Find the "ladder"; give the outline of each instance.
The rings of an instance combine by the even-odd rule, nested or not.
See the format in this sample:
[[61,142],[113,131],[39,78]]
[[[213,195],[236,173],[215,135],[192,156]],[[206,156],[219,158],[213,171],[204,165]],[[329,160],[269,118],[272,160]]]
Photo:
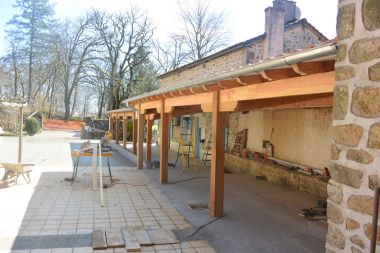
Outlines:
[[205,166],[207,162],[211,161],[211,159],[209,157],[211,154],[212,135],[212,129],[210,129],[207,135],[205,147],[203,150],[203,152],[201,162],[201,164],[202,162]]
[[199,164],[194,161],[194,148],[192,144],[192,119],[189,115],[189,117],[183,117],[181,121],[180,130],[180,141],[179,145],[181,154],[182,166],[182,170],[184,173],[185,169],[192,167],[191,166],[190,162],[192,162],[198,174],[199,170],[198,165]]

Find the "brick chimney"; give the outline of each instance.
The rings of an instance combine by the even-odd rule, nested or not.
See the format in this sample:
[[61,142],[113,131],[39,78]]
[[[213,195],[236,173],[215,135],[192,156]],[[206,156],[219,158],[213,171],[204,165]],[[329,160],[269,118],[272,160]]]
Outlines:
[[292,1],[284,0],[275,0],[272,7],[265,8],[265,31],[267,38],[267,42],[264,48],[264,58],[275,57],[283,53],[284,47],[284,26],[288,23],[297,20],[297,10],[296,3]]

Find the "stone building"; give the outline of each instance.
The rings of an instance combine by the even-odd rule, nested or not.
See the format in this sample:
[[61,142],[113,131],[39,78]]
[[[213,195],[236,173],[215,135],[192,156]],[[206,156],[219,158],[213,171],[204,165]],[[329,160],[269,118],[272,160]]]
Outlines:
[[[177,150],[180,130],[176,126],[191,122],[189,129],[195,156],[199,158],[204,146],[201,142],[208,133],[212,133],[212,150],[210,171],[210,217],[223,217],[224,181],[224,171],[255,175],[265,175],[270,182],[285,185],[322,196],[328,196],[327,205],[328,232],[326,238],[326,253],[361,252],[380,252],[374,248],[380,243],[380,229],[377,218],[378,210],[375,192],[380,194],[380,99],[380,0],[339,0],[337,24],[337,41],[330,42],[305,20],[298,20],[297,10],[294,1],[275,0],[272,7],[266,8],[266,34],[238,44],[203,59],[167,73],[161,76],[161,89],[123,101],[138,110],[133,115],[134,123],[134,151],[137,155],[137,169],[143,169],[143,148],[145,119],[150,125],[154,119],[160,119],[160,183],[168,184],[168,141],[170,136],[170,148]],[[243,129],[248,129],[247,148],[253,151],[266,152],[269,140],[272,145],[269,160],[275,159],[279,164],[270,164],[260,159],[248,160],[233,154],[236,133]],[[292,166],[319,168],[327,167],[331,177],[328,183],[313,176],[288,168]],[[146,160],[151,162],[151,132],[148,126]],[[121,116],[116,112],[110,118],[110,127],[116,118],[116,126]],[[309,48],[298,51],[298,47]]]
[[[312,177],[305,177],[301,174],[296,173],[289,175],[289,171],[283,168],[266,164],[264,169],[262,163],[244,159],[234,154],[235,138],[238,132],[244,129],[248,129],[247,147],[248,152],[256,152],[265,153],[267,149],[263,145],[263,140],[269,140],[272,128],[274,129],[271,143],[274,148],[274,158],[289,162],[322,170],[325,167],[329,167],[330,157],[330,151],[329,147],[332,131],[332,106],[316,108],[252,110],[248,112],[235,112],[229,114],[228,132],[226,132],[226,140],[225,168],[227,172],[236,173],[245,173],[254,176],[264,173],[268,181],[313,193],[325,197],[327,196],[326,182]],[[160,76],[160,88],[165,88],[189,82],[260,62],[264,59],[272,58],[287,53],[300,51],[304,49],[321,45],[328,42],[326,37],[305,19],[299,19],[300,11],[294,1],[276,0],[271,7],[265,8],[265,33],[227,48],[205,58],[191,63],[166,73]],[[206,140],[211,128],[211,113],[203,113],[191,116],[192,140],[192,153],[196,158],[201,159],[203,154]],[[178,146],[181,138],[180,118],[172,121],[170,128],[170,148],[175,151],[180,150]],[[325,64],[333,70],[334,60],[330,59]]]

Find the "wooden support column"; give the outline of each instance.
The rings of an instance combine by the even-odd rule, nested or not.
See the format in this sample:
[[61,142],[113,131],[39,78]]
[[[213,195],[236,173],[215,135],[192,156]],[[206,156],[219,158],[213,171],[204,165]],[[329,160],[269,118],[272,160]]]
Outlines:
[[123,147],[125,150],[127,143],[127,128],[128,122],[128,118],[124,113],[123,118]]
[[160,184],[164,184],[168,183],[168,159],[169,139],[169,114],[165,113],[165,101],[161,99],[160,114]]
[[220,111],[220,91],[214,91],[213,94],[212,117],[212,151],[211,160],[210,183],[210,216],[215,217],[219,217],[223,216],[223,209],[224,187],[224,177],[225,137],[225,121],[226,113]]
[[137,121],[135,114],[133,114],[132,119],[133,130],[132,137],[133,141],[132,139],[132,152],[135,156],[137,153],[137,124],[138,126]]
[[112,134],[111,139],[111,140],[114,139],[113,132],[113,116],[111,113],[109,116],[109,132],[111,132],[111,136]]
[[138,113],[139,113],[138,118],[138,130],[137,132],[138,136],[137,141],[138,139],[137,148],[137,169],[143,169],[143,152],[144,132],[145,115],[143,114],[141,114],[141,104],[139,104],[139,108]]
[[115,135],[116,139],[116,144],[119,144],[120,134],[120,119],[118,114],[116,114],[116,137]]
[[151,157],[152,139],[152,132],[153,120],[148,117],[147,118],[147,132],[146,149],[146,161],[151,161]]

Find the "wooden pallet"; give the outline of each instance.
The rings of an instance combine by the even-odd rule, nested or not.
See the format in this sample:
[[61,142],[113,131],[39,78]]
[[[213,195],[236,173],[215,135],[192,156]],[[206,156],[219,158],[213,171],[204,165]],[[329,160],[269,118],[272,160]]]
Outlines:
[[127,252],[139,252],[142,250],[141,247],[155,245],[171,244],[179,242],[175,235],[171,230],[165,229],[161,229],[147,230],[141,227],[121,227],[123,228],[101,229],[95,229],[92,236],[93,242],[93,250],[103,250],[109,248],[121,248],[125,247],[127,250]]

